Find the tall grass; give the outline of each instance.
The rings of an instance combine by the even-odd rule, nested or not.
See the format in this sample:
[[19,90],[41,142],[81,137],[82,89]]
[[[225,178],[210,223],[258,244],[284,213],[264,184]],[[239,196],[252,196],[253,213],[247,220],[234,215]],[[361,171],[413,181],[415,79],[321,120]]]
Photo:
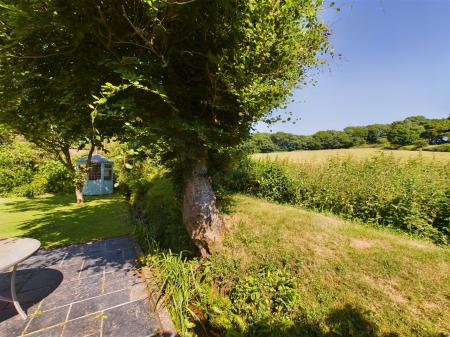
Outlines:
[[440,243],[447,243],[450,230],[450,171],[447,163],[416,158],[407,160],[400,160],[391,156],[380,155],[362,160],[354,160],[350,158],[332,158],[320,164],[280,161],[258,160],[244,163],[232,176],[229,182],[230,188],[275,201],[300,205],[315,210],[331,212],[350,219],[354,219],[378,225],[397,228],[413,234],[428,238]]

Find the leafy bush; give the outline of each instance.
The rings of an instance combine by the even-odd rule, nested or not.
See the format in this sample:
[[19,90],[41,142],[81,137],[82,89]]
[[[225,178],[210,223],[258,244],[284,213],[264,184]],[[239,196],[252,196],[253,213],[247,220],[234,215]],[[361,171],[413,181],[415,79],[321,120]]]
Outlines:
[[11,144],[14,138],[14,135],[11,129],[6,125],[2,123],[0,123],[0,146],[4,145]]
[[39,175],[35,175],[32,179],[32,181],[28,184],[21,185],[16,187],[12,190],[11,194],[15,196],[25,197],[29,197],[30,198],[45,193],[45,186],[47,185],[48,181],[45,176]]
[[72,193],[74,188],[73,183],[73,178],[69,170],[61,163],[55,160],[49,160],[46,160],[39,164],[37,173],[34,179],[38,179],[47,180],[43,187],[43,192],[48,193]]
[[19,142],[13,142],[6,145],[0,146],[0,195],[5,196],[10,195],[30,197],[45,193],[61,193],[72,192],[72,180],[70,172],[59,162],[51,159],[30,144]]
[[37,169],[37,164],[39,160],[39,156],[34,148],[27,144],[15,142],[7,145],[0,146],[0,195],[6,196],[16,190],[20,190],[21,186],[26,186],[30,184]]
[[345,217],[379,225],[397,228],[442,243],[447,242],[450,231],[450,220],[448,208],[450,201],[450,173],[446,163],[424,161],[422,159],[402,161],[391,156],[381,156],[360,161],[350,159],[334,158],[323,164],[299,164],[264,161],[242,164],[231,176],[228,188],[276,201],[297,204],[316,210],[331,212]]
[[252,321],[272,321],[277,319],[288,318],[290,313],[295,309],[298,303],[298,295],[296,291],[296,287],[295,278],[286,270],[275,269],[273,270],[265,268],[253,274],[248,275],[240,279],[234,286],[230,295],[232,302],[237,314],[246,317]]
[[286,170],[283,162],[273,161],[251,161],[245,158],[236,169],[229,174],[224,180],[220,181],[228,190],[239,191],[265,198],[272,201],[294,203],[296,198],[294,181],[291,174]]
[[186,230],[182,223],[181,205],[174,192],[173,185],[169,178],[160,177],[156,177],[147,185],[147,189],[141,186],[141,191],[134,196],[134,204],[146,226],[147,235],[157,242],[161,248],[170,249],[175,251],[190,250],[193,248],[188,244],[189,240]]

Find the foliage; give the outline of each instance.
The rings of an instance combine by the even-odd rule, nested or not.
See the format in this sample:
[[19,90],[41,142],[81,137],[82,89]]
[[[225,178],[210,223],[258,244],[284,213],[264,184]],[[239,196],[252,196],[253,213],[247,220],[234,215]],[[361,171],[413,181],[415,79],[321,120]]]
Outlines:
[[[159,152],[166,163],[185,168],[195,159],[223,151],[228,147],[238,145],[248,134],[252,123],[268,115],[273,108],[281,107],[295,84],[306,81],[306,70],[319,62],[318,53],[327,51],[327,27],[320,19],[321,1],[285,1],[281,4],[275,1],[233,0],[222,2],[190,1],[181,4],[174,1],[114,1],[110,2],[78,0],[68,3],[55,0],[51,1],[16,2],[4,1],[1,12],[0,88],[7,103],[2,108],[2,119],[16,128],[31,141],[46,144],[65,153],[69,143],[92,141],[115,135],[124,140],[132,139]],[[96,122],[97,139],[90,138],[90,111]]]
[[396,122],[392,123],[391,127],[387,135],[388,140],[393,144],[404,145],[413,144],[420,139],[421,133],[425,131],[424,127],[418,124],[416,124],[410,121],[406,121],[402,122]]
[[280,270],[262,269],[262,270],[244,277],[240,278],[230,293],[230,297],[234,306],[238,314],[246,317],[253,322],[262,320],[269,321],[276,319],[289,318],[289,314],[296,309],[298,302],[298,295],[295,290],[296,286],[295,278],[286,270]]
[[296,135],[287,133],[279,132],[273,134],[257,133],[253,135],[249,141],[248,148],[255,152],[263,153],[281,151],[310,150],[347,148],[352,146],[377,145],[395,149],[400,146],[411,145],[411,149],[421,148],[429,144],[442,144],[450,141],[450,118],[434,119],[428,119],[422,116],[407,117],[404,121],[393,122],[392,124],[375,124],[366,126],[348,127],[341,131],[327,130],[329,131],[318,131],[313,136]]
[[73,185],[71,175],[67,168],[58,161],[54,160],[46,154],[29,144],[16,141],[8,145],[4,145],[0,146],[0,196],[13,195],[18,196],[31,197],[45,193],[66,193],[73,191]]
[[[73,184],[71,172],[68,171],[67,167],[60,162],[49,158],[40,163],[38,167],[37,176],[43,178],[46,182],[42,189],[46,193],[69,193],[73,192]],[[37,178],[35,177],[33,180]]]
[[172,249],[175,251],[179,251],[193,248],[189,245],[181,245],[186,242],[188,237],[185,229],[183,229],[180,202],[174,193],[173,184],[171,180],[158,175],[153,178],[151,182],[146,185],[141,187],[140,191],[134,196],[134,205],[138,210],[141,219],[146,225],[146,231],[145,235],[150,237],[158,242],[159,247],[166,249]]
[[308,208],[335,213],[351,219],[355,219],[378,225],[398,228],[407,232],[429,238],[441,243],[447,242],[450,231],[450,218],[448,213],[450,177],[446,162],[430,162],[420,158],[401,161],[391,156],[381,156],[358,161],[347,158],[333,158],[321,164],[304,163],[300,164],[259,160],[253,163],[245,163],[239,167],[230,180],[228,188],[276,201],[302,205]]
[[0,123],[0,146],[6,145],[11,143],[13,140],[14,136],[12,132],[8,126],[4,124]]
[[157,296],[157,302],[164,300],[168,301],[170,313],[179,332],[182,337],[193,337],[196,335],[190,330],[196,325],[189,320],[192,312],[190,308],[190,304],[195,296],[196,290],[195,286],[196,282],[193,268],[196,263],[196,260],[187,260],[180,252],[178,255],[167,252],[159,251],[156,249],[142,259],[142,262],[150,266],[156,270],[156,280],[160,287]]
[[224,180],[217,182],[222,184],[225,189],[233,191],[241,191],[276,202],[282,202],[295,203],[296,193],[292,193],[295,187],[292,177],[286,170],[283,163],[275,161],[266,162],[260,161],[252,161],[244,158],[236,169],[231,172]]
[[81,64],[76,60],[87,60],[91,47],[81,42],[85,37],[82,23],[76,31],[68,31],[69,22],[64,22],[64,14],[68,10],[73,15],[74,11],[65,8],[60,11],[56,8],[58,1],[4,1],[0,11],[0,90],[3,100],[0,109],[0,121],[6,124],[15,132],[20,134],[46,152],[50,153],[74,174],[76,169],[73,167],[69,150],[73,146],[82,146],[87,143],[94,142],[89,104],[92,99],[92,95],[99,86],[99,73],[100,63],[93,60]]
[[2,145],[0,148],[0,195],[6,195],[18,189],[22,186],[26,186],[31,183],[34,174],[37,170],[37,164],[40,159],[38,152],[27,144],[15,142],[9,145]]

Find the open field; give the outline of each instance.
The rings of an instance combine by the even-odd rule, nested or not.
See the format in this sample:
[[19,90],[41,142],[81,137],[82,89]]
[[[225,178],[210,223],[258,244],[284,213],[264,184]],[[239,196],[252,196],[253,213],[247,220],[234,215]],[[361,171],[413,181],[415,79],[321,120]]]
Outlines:
[[355,159],[363,159],[382,154],[397,157],[395,158],[407,159],[421,157],[425,159],[436,160],[450,162],[450,153],[448,152],[411,151],[395,150],[384,150],[373,148],[354,148],[352,149],[322,150],[306,151],[278,152],[253,154],[253,158],[262,158],[286,160],[294,162],[307,163],[321,163],[333,157],[351,157]]
[[127,221],[128,211],[127,204],[120,195],[112,195],[97,197],[86,197],[85,204],[81,205],[76,205],[74,195],[46,195],[33,198],[0,198],[0,237],[24,236],[40,240],[43,248],[47,248],[66,244],[77,243],[123,235],[130,232],[130,227]]
[[[404,235],[330,217],[293,207],[266,202],[259,199],[237,195],[234,200],[233,213],[229,220],[233,233],[226,239],[224,247],[211,257],[210,267],[221,288],[219,292],[228,292],[231,286],[254,274],[255,270],[275,267],[287,270],[295,276],[299,302],[296,312],[299,318],[287,327],[271,327],[273,336],[434,336],[450,334],[448,323],[450,319],[448,290],[450,283],[450,250],[445,247],[439,247],[425,241],[412,239]],[[260,323],[254,321],[248,323],[256,325]]]

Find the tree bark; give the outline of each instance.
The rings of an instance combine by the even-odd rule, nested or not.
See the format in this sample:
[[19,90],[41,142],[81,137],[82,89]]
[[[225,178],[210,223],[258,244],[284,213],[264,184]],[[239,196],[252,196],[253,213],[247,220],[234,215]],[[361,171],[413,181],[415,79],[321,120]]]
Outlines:
[[77,204],[83,204],[84,202],[84,197],[80,188],[76,187],[75,189],[76,199]]
[[201,256],[204,257],[210,254],[212,247],[220,243],[223,234],[224,224],[222,219],[216,206],[216,200],[210,179],[207,175],[207,162],[204,160],[196,164],[193,168],[190,174],[185,177],[183,206],[183,221],[190,236],[193,242],[197,247]]
[[[76,174],[76,169],[74,165],[72,163],[69,146],[66,147],[64,147],[61,151],[64,156],[64,160],[58,153],[58,157],[61,162],[68,168],[74,178]],[[76,186],[75,189],[76,200],[77,204],[83,204],[84,202],[84,197],[82,193],[82,187]]]

